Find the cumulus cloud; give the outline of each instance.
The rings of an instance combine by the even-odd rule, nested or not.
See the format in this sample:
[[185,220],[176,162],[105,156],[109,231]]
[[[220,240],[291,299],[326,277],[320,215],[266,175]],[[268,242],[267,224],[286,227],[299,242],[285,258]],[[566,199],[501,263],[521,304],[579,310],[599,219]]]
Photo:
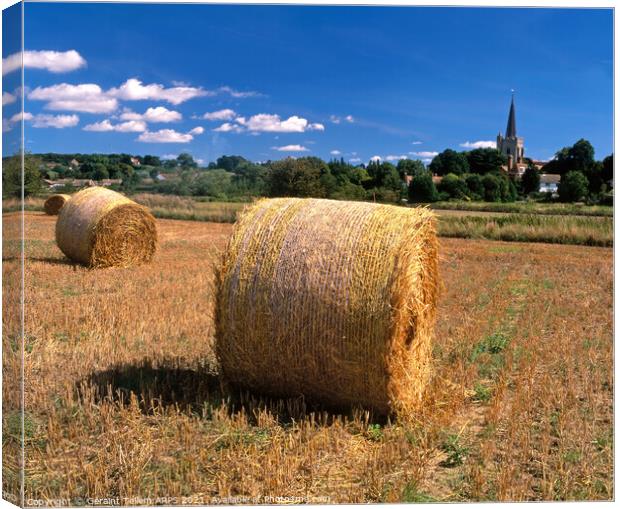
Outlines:
[[143,132],[147,130],[147,126],[145,122],[141,120],[130,120],[114,125],[107,119],[102,121],[87,125],[82,129],[86,131],[101,132],[108,132],[112,131],[119,132]]
[[410,152],[409,154],[419,157],[424,158],[432,158],[438,155],[438,152],[434,151],[421,151],[419,152]]
[[388,155],[384,158],[388,161],[395,161],[400,160],[407,159],[407,156],[405,155]]
[[28,94],[28,99],[35,100],[47,101],[45,108],[51,110],[63,110],[84,112],[91,113],[109,113],[115,110],[118,106],[117,98],[108,96],[97,84],[84,84],[74,85],[63,83],[46,87],[37,87]]
[[55,128],[75,127],[79,122],[79,117],[76,115],[58,115],[40,114],[34,115],[28,112],[18,112],[11,117],[7,122],[11,124],[20,122],[22,120],[32,122],[32,127],[37,128],[46,128],[50,127]]
[[79,118],[76,114],[68,115],[55,115],[39,114],[32,117],[32,126],[35,128],[46,128],[50,127],[59,129],[76,126],[79,122]]
[[305,152],[309,151],[309,149],[301,145],[297,144],[290,144],[292,145],[288,145],[277,147],[270,147],[274,150],[276,150],[282,152]]
[[482,148],[496,148],[496,142],[494,141],[486,141],[482,140],[480,141],[471,142],[467,141],[465,142],[460,144],[459,146],[465,148],[473,149]]
[[137,141],[148,143],[187,143],[193,140],[193,135],[191,132],[185,133],[181,133],[171,129],[163,129],[153,132],[145,131],[137,139]]
[[33,119],[33,115],[32,114],[28,112],[22,113],[23,112],[19,112],[15,114],[8,120],[12,123],[15,123],[19,122],[23,119],[25,121],[29,121]]
[[333,150],[329,152],[331,153],[329,154],[336,156],[341,155],[341,151],[337,150]]
[[[23,52],[23,68],[44,69],[53,73],[59,73],[66,72],[78,69],[86,65],[86,61],[76,50],[71,50],[63,52],[53,51],[36,51],[28,50]],[[5,75],[21,68],[22,64],[22,53],[15,53],[2,60],[2,74]]]
[[351,115],[347,115],[346,117],[345,115],[345,120],[350,123],[353,123],[354,121],[354,117]]
[[4,106],[13,103],[17,100],[16,96],[8,92],[3,92],[2,97],[2,106]]
[[320,124],[309,124],[307,119],[294,115],[283,121],[278,114],[258,114],[252,116],[247,120],[243,117],[238,117],[237,122],[246,127],[249,131],[264,132],[303,132],[309,129],[324,130],[324,126]]
[[200,126],[197,126],[189,131],[189,134],[196,135],[203,134],[204,132],[204,128]]
[[223,109],[217,111],[209,112],[205,113],[201,118],[208,120],[230,120],[236,117],[236,113],[233,109]]
[[144,85],[141,80],[134,78],[130,78],[118,88],[113,88],[108,91],[109,96],[128,101],[135,100],[162,100],[170,103],[176,105],[180,104],[190,99],[214,94],[199,87],[183,86],[175,86],[170,88],[166,88],[160,84],[152,84]]
[[179,154],[165,154],[160,157],[160,159],[165,160],[170,160],[177,159],[178,155]]
[[412,145],[419,145],[423,143],[424,142],[420,141],[416,140],[418,141],[414,141],[413,140]]
[[182,114],[176,111],[168,109],[159,105],[158,107],[150,107],[142,114],[137,113],[130,110],[127,110],[120,115],[121,120],[140,120],[151,123],[165,123],[179,121],[182,119]]
[[377,162],[378,162],[382,160],[381,156],[375,155],[370,158],[370,161]]
[[227,122],[224,123],[218,127],[213,129],[213,131],[218,132],[230,132],[239,133],[243,131],[243,129],[241,126]]

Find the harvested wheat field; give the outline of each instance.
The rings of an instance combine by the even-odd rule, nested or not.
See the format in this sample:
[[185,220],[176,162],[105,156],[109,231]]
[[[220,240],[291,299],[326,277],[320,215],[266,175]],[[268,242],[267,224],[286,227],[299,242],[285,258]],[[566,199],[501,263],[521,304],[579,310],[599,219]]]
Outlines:
[[[214,352],[214,277],[212,267],[229,240],[232,225],[168,220],[158,221],[160,246],[151,265],[93,271],[68,261],[54,243],[54,218],[40,213],[26,213],[26,318],[25,499],[50,504],[62,498],[77,506],[105,497],[121,504],[227,503],[430,501],[513,500],[607,500],[613,498],[612,401],[613,388],[612,321],[612,249],[440,238],[440,272],[444,288],[440,295],[432,355],[434,368],[423,405],[412,422],[388,420],[355,410],[340,415],[297,399],[274,400],[221,387]],[[4,491],[15,494],[18,484],[11,458],[18,449],[19,423],[15,397],[4,411]],[[20,316],[4,313],[4,380],[17,380],[19,346],[14,334]],[[4,282],[14,281],[19,259],[15,253],[18,215],[5,213]],[[5,287],[5,306],[17,294]]]

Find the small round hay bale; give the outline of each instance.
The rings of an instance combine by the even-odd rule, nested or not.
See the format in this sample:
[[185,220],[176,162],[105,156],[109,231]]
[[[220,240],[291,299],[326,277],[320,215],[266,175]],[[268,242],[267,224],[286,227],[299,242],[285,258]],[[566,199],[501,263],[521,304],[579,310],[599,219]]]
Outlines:
[[58,215],[59,212],[65,204],[70,198],[70,195],[66,194],[54,194],[47,199],[44,203],[44,210],[46,214],[51,215]]
[[127,267],[147,262],[153,258],[157,244],[157,232],[155,220],[148,209],[118,193],[102,187],[92,187],[81,191],[73,196],[60,211],[56,226],[56,241],[59,247],[68,258],[91,267]]
[[431,342],[438,285],[438,250],[433,213],[428,209],[316,199],[281,198],[262,200],[245,210],[235,227],[218,275],[216,314],[216,352],[224,377],[235,385],[280,397],[304,395],[308,399],[333,407],[361,406],[382,414],[410,415],[419,406],[430,371]]

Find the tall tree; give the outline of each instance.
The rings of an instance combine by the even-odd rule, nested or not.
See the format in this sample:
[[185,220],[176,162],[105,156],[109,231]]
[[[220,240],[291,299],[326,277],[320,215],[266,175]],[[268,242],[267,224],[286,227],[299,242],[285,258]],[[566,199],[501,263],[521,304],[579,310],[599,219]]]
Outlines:
[[507,164],[507,158],[496,149],[494,148],[478,148],[467,153],[467,159],[469,166],[469,171],[483,175],[487,173],[500,171],[502,166]]
[[446,175],[450,173],[457,175],[461,175],[469,172],[469,164],[466,155],[461,152],[457,152],[451,149],[447,149],[442,152],[433,158],[430,164],[429,168],[433,174],[440,175]]

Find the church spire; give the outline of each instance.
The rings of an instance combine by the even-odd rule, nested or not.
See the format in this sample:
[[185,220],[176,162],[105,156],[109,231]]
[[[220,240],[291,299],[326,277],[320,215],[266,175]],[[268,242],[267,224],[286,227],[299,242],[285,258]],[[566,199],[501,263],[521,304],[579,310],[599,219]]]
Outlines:
[[514,100],[514,92],[512,95],[511,105],[508,120],[505,138],[512,138],[517,136],[516,127],[515,109]]

